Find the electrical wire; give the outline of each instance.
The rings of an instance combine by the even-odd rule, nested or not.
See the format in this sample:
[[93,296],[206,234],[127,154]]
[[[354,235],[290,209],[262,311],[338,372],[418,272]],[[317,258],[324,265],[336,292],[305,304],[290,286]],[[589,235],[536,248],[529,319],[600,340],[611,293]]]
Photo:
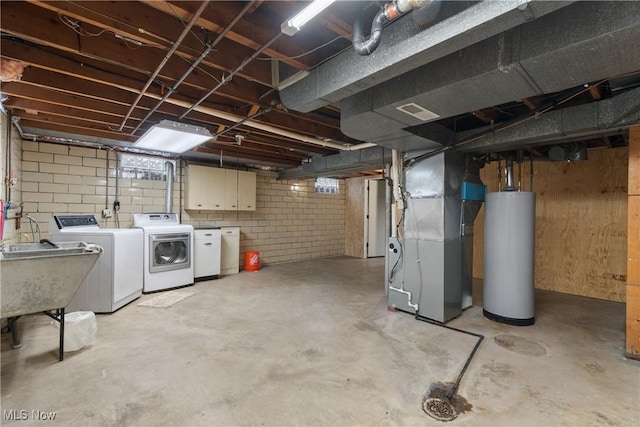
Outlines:
[[[186,29],[187,24],[185,22],[178,14],[171,3],[167,0],[165,0],[165,2],[171,11],[174,15],[183,25]],[[201,40],[199,36],[192,30],[194,29],[190,29],[189,32],[190,34],[204,46],[206,46],[207,42],[203,40]]]
[[348,39],[353,36],[350,34],[348,35],[340,35],[329,41],[308,51],[298,55],[286,57],[262,57],[257,58],[255,59],[265,61],[273,59],[282,60],[298,59],[314,52],[342,38]]
[[97,33],[92,33],[88,31],[83,29],[80,21],[76,21],[72,20],[68,17],[59,12],[58,11],[58,16],[61,22],[78,34],[82,36],[96,37],[101,35],[108,30],[104,29]]
[[92,33],[82,28],[81,21],[75,21],[61,13],[58,11],[58,16],[61,22],[82,37],[98,37],[105,33],[113,34],[117,38],[123,41],[126,47],[132,50],[136,50],[142,47],[146,47],[163,48],[160,46],[143,43],[139,41],[120,34],[110,30],[104,29],[97,33]]

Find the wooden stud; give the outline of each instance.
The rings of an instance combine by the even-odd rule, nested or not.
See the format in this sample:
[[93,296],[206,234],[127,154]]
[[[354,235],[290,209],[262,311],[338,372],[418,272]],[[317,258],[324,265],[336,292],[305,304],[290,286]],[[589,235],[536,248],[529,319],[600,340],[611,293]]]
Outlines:
[[632,285],[627,285],[627,301],[626,330],[626,351],[625,356],[633,359],[640,360],[640,286]]
[[640,125],[629,129],[629,152],[628,175],[628,210],[627,233],[627,275],[626,298],[626,356],[640,361]]
[[590,86],[589,89],[590,96],[591,96],[593,100],[598,100],[602,98],[599,86]]
[[640,286],[640,196],[629,196],[628,201],[627,246],[627,284]]
[[629,129],[629,172],[628,193],[631,195],[640,195],[640,125]]

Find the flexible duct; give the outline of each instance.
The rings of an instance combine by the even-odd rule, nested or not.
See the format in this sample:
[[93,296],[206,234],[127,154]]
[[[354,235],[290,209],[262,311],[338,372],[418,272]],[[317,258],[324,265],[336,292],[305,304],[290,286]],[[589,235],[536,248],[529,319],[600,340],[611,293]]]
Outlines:
[[353,26],[353,43],[354,49],[358,55],[367,56],[374,52],[378,47],[382,37],[382,31],[385,23],[389,22],[400,16],[414,9],[422,8],[435,2],[437,0],[399,0],[394,2],[386,4],[375,16],[372,22],[370,34],[367,39],[363,38],[360,20],[356,19]]
[[363,56],[368,56],[376,50],[382,37],[382,32],[383,26],[387,19],[384,13],[384,9],[381,9],[375,16],[373,20],[370,35],[368,39],[365,39],[362,34],[361,24],[359,19],[355,19],[353,27],[353,45],[357,54]]
[[169,161],[165,161],[166,180],[165,203],[165,212],[172,212],[172,204],[173,182],[173,174],[174,170],[173,163]]

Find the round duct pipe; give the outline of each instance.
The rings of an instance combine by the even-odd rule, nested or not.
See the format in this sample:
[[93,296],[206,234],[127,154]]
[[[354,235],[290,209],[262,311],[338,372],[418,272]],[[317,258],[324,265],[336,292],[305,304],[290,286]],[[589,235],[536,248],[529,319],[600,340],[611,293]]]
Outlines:
[[174,170],[174,166],[172,162],[166,160],[165,165],[166,178],[165,201],[165,212],[172,212],[172,202],[173,186]]
[[365,39],[362,33],[361,25],[359,19],[355,20],[353,26],[353,47],[357,54],[363,56],[367,56],[373,53],[378,47],[382,37],[382,31],[385,24],[412,10],[423,8],[437,2],[439,0],[398,0],[386,4],[375,16],[371,25],[371,29],[369,37]]

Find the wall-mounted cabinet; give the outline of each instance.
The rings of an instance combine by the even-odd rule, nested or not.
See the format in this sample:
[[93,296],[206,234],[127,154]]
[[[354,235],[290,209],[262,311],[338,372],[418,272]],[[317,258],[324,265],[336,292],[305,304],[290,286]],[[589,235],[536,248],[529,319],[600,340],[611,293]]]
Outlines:
[[186,177],[185,184],[185,210],[231,210],[254,211],[256,204],[256,174],[251,172],[192,165],[186,168],[185,173]]

